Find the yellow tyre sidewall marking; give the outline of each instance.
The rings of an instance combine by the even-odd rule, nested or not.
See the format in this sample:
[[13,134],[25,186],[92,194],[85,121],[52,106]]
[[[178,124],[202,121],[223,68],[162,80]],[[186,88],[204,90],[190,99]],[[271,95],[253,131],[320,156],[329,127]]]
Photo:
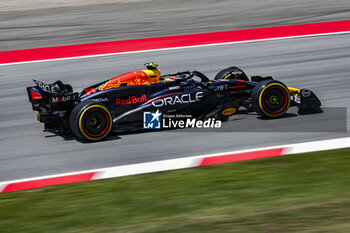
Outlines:
[[[279,83],[272,83],[268,85],[267,85],[259,95],[259,106],[261,110],[262,110],[264,114],[272,118],[276,118],[281,116],[289,109],[290,103],[290,96],[289,91],[283,84]],[[284,111],[280,112],[282,113],[275,114],[271,114],[265,111],[262,104],[262,98],[263,94],[267,88],[268,89],[270,86],[274,86],[274,85],[282,87],[282,88],[287,94],[288,101],[287,106]]]
[[229,78],[232,74],[230,73],[223,78],[225,79]]
[[[110,113],[107,108],[101,105],[93,105],[89,106],[85,109],[84,110],[80,115],[79,120],[79,127],[80,131],[83,135],[86,138],[90,140],[95,141],[103,139],[104,137],[108,135],[112,127],[112,118]],[[99,137],[97,137],[95,138],[88,135],[84,132],[82,125],[83,122],[82,121],[84,115],[86,111],[90,110],[92,108],[99,108],[103,110],[107,113],[108,116],[110,121],[109,120],[110,124],[108,130],[104,134]]]

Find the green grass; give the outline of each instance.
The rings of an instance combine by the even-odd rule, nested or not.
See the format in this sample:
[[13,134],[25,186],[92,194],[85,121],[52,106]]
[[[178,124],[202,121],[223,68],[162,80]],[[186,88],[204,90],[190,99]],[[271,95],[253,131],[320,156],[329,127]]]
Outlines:
[[291,232],[350,232],[350,149],[346,149],[289,156],[180,170],[81,183],[55,186],[39,189],[0,194],[0,232],[66,232],[150,232],[154,233],[161,232],[266,232],[270,233]]

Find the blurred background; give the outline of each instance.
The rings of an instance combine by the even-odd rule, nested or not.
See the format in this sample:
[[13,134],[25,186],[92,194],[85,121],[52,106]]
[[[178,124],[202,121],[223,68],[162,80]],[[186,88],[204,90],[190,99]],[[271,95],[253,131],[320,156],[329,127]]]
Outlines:
[[[68,140],[43,130],[43,126],[35,121],[35,115],[26,96],[25,87],[32,84],[32,78],[51,83],[59,79],[70,84],[78,91],[87,86],[125,72],[142,68],[144,63],[150,61],[157,62],[164,73],[196,69],[212,77],[220,70],[233,65],[239,66],[249,75],[272,76],[295,88],[309,87],[318,95],[325,107],[347,109],[346,122],[349,129],[350,85],[350,34],[342,34],[208,47],[130,54],[122,54],[104,57],[0,66],[0,182],[17,179],[169,159],[228,151],[350,136],[348,132],[323,130],[334,126],[334,118],[321,118],[320,131],[294,130],[288,118],[276,119],[273,130],[255,115],[240,115],[226,123],[236,130],[232,132],[159,132],[113,135],[107,140],[97,143],[82,143],[73,139]],[[44,188],[0,195],[0,232],[262,232],[350,232],[349,205],[350,188],[349,149],[281,158],[251,161],[164,173],[135,176],[109,180]],[[165,36],[265,27],[343,20],[350,20],[350,0],[264,0],[100,0],[97,5],[94,0],[0,0],[0,51]],[[308,129],[304,123],[316,119],[311,116],[293,118],[298,127]],[[257,132],[244,130],[244,125],[260,127]]]
[[38,47],[72,44],[140,38],[218,31],[308,23],[341,20],[350,18],[350,2],[346,0],[296,0],[292,1],[284,0],[267,0],[263,1],[251,0],[136,0],[129,1],[123,0],[101,0],[97,1],[87,0],[74,0],[70,1],[62,0],[45,1],[41,0],[0,0],[0,51]]

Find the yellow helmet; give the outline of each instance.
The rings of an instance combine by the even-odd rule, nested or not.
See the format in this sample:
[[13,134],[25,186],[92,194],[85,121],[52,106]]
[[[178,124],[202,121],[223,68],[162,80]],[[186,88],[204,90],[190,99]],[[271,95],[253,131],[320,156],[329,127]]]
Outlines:
[[145,68],[152,70],[153,69],[157,69],[158,65],[157,64],[153,62],[148,62],[150,63],[143,64],[147,67]]
[[148,62],[150,63],[143,64],[145,65],[147,69],[145,70],[143,70],[147,75],[149,79],[149,80],[152,84],[160,82],[159,81],[159,77],[160,79],[161,74],[160,70],[157,68],[158,66],[157,64],[153,62]]

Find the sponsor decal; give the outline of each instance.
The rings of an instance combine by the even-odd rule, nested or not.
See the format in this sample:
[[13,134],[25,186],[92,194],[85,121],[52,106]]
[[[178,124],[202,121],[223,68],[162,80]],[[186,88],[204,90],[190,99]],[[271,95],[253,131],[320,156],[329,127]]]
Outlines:
[[192,115],[186,114],[172,114],[174,115],[164,114],[164,115],[158,110],[155,112],[143,112],[143,129],[159,129],[164,128],[162,129],[181,128],[221,128],[222,122],[214,118],[210,118],[205,120],[200,120],[192,117]]
[[146,129],[160,129],[161,127],[161,111],[160,113],[158,109],[156,112],[144,112],[143,115],[143,128]]
[[242,75],[243,72],[239,70],[235,70],[231,72],[232,76],[233,74],[235,78],[237,78]]
[[227,86],[225,85],[220,85],[212,87],[213,89],[213,91],[222,91],[227,89]]
[[87,88],[83,90],[87,95],[91,95],[92,93],[96,93],[96,92],[95,88],[91,88],[89,89]]
[[68,102],[76,100],[78,95],[77,94],[73,94],[73,95],[64,96],[60,97],[52,97],[52,103],[55,103]]
[[38,88],[33,87],[35,88],[30,88],[30,92],[32,100],[43,99],[43,97],[37,89]]
[[300,96],[298,95],[294,95],[296,94],[289,96],[291,97],[291,101],[295,103],[296,104],[300,104],[301,102]]
[[120,98],[116,98],[116,104],[117,106],[122,105],[134,104],[139,103],[143,103],[148,101],[146,95],[147,94],[143,94],[143,95],[140,96],[142,97],[132,96],[131,96],[125,99]]
[[156,107],[170,106],[178,104],[183,104],[192,103],[200,101],[203,97],[203,92],[198,92],[193,95],[189,94],[185,94],[173,96],[166,97],[161,99],[154,100],[152,103],[153,106]]
[[306,98],[310,96],[311,95],[311,91],[307,89],[303,89],[305,90],[302,90],[301,95]]
[[41,90],[51,92],[57,92],[58,88],[59,89],[57,85],[47,84],[46,84],[42,82],[37,80],[33,80],[38,86]]
[[176,90],[180,89],[180,86],[173,86],[168,88],[170,89],[168,90]]
[[90,99],[90,101],[101,102],[107,102],[108,100],[108,98],[96,98],[94,99]]
[[227,108],[222,111],[222,115],[226,116],[230,116],[236,113],[237,109],[232,107],[233,108]]

